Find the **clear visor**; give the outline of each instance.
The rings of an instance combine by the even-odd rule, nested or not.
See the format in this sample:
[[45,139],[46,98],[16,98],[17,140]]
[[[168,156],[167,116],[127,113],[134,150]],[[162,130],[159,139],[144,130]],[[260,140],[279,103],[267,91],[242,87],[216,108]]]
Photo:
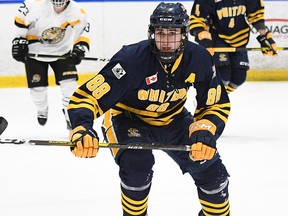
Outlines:
[[51,0],[52,4],[56,7],[60,7],[64,6],[68,1],[69,3],[69,0]]

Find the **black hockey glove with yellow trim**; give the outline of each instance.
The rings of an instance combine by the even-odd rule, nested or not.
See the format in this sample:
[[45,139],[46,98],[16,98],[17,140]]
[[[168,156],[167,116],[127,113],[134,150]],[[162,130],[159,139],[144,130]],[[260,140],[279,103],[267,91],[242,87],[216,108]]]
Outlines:
[[212,38],[211,34],[208,31],[204,30],[202,31],[201,31],[196,35],[195,39],[198,44],[206,48],[212,56],[214,55],[214,51],[213,47]]
[[259,35],[257,38],[257,39],[261,46],[263,55],[270,56],[277,56],[277,51],[276,53],[277,47],[277,46],[275,42],[272,37],[272,33],[269,31],[264,35]]
[[77,157],[84,158],[89,158],[94,157],[97,155],[99,148],[99,143],[98,145],[99,140],[98,136],[95,130],[91,128],[86,128],[82,126],[78,126],[71,131],[70,138],[70,140],[74,145],[75,143],[75,147],[71,147],[71,150],[73,154]]
[[21,62],[25,63],[26,59],[26,55],[27,55],[29,50],[28,47],[28,40],[26,38],[20,37],[19,38],[15,38],[12,42],[12,55],[15,60]]
[[207,160],[211,160],[215,154],[216,152],[216,141],[214,137],[216,131],[216,127],[213,123],[208,120],[204,119],[202,119],[191,124],[189,128],[189,136],[191,139],[192,145],[192,149],[189,155],[190,159],[193,161]]

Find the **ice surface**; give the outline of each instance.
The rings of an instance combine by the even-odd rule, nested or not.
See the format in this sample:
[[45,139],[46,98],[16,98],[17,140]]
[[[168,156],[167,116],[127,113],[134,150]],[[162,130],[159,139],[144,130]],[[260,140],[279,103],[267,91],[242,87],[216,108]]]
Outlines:
[[[260,216],[285,215],[287,211],[288,177],[287,171],[288,157],[288,82],[247,82],[236,91],[230,95],[232,107],[228,123],[222,137],[218,141],[218,148],[224,162],[231,176],[230,181],[230,195],[231,209],[233,216]],[[85,216],[122,216],[118,170],[108,149],[101,149],[97,157],[92,159],[78,159],[71,154],[69,148],[64,147],[0,145],[0,216],[7,216]],[[61,109],[60,89],[56,87],[49,87],[49,117],[47,125],[43,127],[38,124],[36,118],[36,109],[31,102],[29,90],[25,88],[5,89],[0,89],[0,115],[6,118],[9,123],[8,127],[1,137],[8,138],[66,140],[68,136],[64,118]],[[167,155],[160,151],[155,151],[154,177],[149,200],[149,215],[154,216],[196,216],[200,208],[194,183],[189,175],[184,175]],[[100,127],[101,120],[95,120],[95,127],[101,136]],[[193,109],[191,100],[186,104]]]

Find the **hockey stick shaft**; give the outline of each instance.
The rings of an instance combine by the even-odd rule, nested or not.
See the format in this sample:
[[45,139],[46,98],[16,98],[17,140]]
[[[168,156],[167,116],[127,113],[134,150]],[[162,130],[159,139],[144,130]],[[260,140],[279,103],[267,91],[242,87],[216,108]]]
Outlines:
[[[248,51],[260,51],[265,50],[265,48],[257,47],[237,47],[239,48],[231,47],[214,47],[214,52],[229,52]],[[46,58],[50,58],[65,59],[69,57],[68,55],[61,56],[57,55],[38,54],[34,54],[30,53],[26,55],[29,57],[35,57],[35,58],[39,57]],[[98,61],[107,62],[105,61],[110,61],[110,59],[106,58],[85,57],[84,57],[82,60]],[[275,50],[278,51],[284,51],[288,50],[288,47],[279,47]]]
[[[237,48],[231,47],[214,47],[214,52],[230,52],[247,51],[259,51],[266,50],[265,48],[257,47],[253,47],[255,48],[251,47],[250,48],[248,47],[241,47]],[[288,50],[288,47],[279,47],[275,50],[278,51],[283,51]]]
[[[30,53],[26,55],[29,57],[35,57],[35,58],[39,57],[46,58],[50,58],[65,59],[69,57],[68,55],[61,56],[57,55],[53,55],[41,54],[34,54]],[[105,62],[110,60],[106,58],[101,58],[87,57],[83,57],[85,58],[81,58],[81,60],[86,60],[97,61],[101,61]]]
[[[180,151],[191,151],[191,146],[189,145],[172,145],[156,144],[150,143],[152,144],[123,144],[113,143],[99,142],[99,148],[111,148],[128,149],[132,149],[137,150],[135,149],[142,150],[161,150]],[[45,140],[34,140],[14,139],[0,139],[0,144],[16,144],[18,145],[27,144],[39,146],[58,146],[75,147],[75,145],[68,141]]]

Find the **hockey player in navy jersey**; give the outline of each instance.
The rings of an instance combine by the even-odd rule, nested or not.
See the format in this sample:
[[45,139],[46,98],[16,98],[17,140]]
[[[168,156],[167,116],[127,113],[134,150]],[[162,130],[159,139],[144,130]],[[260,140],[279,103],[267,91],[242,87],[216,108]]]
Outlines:
[[250,32],[250,24],[260,33],[257,39],[264,50],[262,50],[264,55],[277,56],[277,47],[275,42],[272,37],[272,32],[266,31],[264,17],[264,4],[263,0],[255,0],[251,1],[241,0],[195,0],[191,12],[190,21],[190,31],[191,35],[195,36],[195,41],[208,49],[210,53],[214,56],[215,64],[219,72],[226,89],[229,94],[245,82],[249,65],[247,51],[235,52],[234,53],[220,52],[214,53],[213,47],[233,47],[237,48],[246,46],[249,40]]
[[[27,82],[30,92],[32,100],[37,109],[37,117],[39,125],[45,125],[48,118],[48,97],[47,93],[48,81],[48,68],[51,67],[55,76],[56,84],[60,86],[62,95],[63,110],[67,124],[67,128],[71,129],[67,111],[67,107],[70,97],[78,86],[76,80],[78,79],[78,75],[76,67],[89,49],[90,44],[89,33],[90,25],[87,19],[87,15],[83,8],[77,3],[72,0],[25,0],[18,10],[14,21],[16,29],[15,37],[12,43],[12,55],[14,59],[25,64]],[[27,57],[28,52],[32,54],[40,54],[61,56],[71,54],[67,59],[48,58],[43,58]]]
[[[68,111],[73,129],[70,136],[71,142],[77,146],[71,149],[74,155],[81,158],[95,157],[99,150],[97,133],[93,128],[93,121],[105,113],[102,127],[104,136],[107,142],[123,144],[160,144],[191,145],[191,151],[165,151],[178,164],[183,173],[188,173],[194,180],[198,190],[198,194],[202,209],[198,215],[221,215],[226,216],[230,214],[228,186],[228,173],[220,158],[216,142],[224,130],[230,111],[230,102],[224,86],[215,69],[212,57],[206,49],[188,40],[189,26],[189,17],[185,8],[179,3],[166,3],[162,2],[156,8],[150,18],[150,23],[148,32],[149,38],[138,43],[125,46],[112,57],[109,63],[94,77],[78,88],[73,95],[68,106]],[[123,212],[123,216],[143,216],[147,215],[149,191],[152,185],[154,157],[151,150],[112,149],[112,153],[119,168],[119,173],[121,181],[121,197]],[[197,107],[193,116],[184,106],[189,88],[194,88],[197,93]]]

